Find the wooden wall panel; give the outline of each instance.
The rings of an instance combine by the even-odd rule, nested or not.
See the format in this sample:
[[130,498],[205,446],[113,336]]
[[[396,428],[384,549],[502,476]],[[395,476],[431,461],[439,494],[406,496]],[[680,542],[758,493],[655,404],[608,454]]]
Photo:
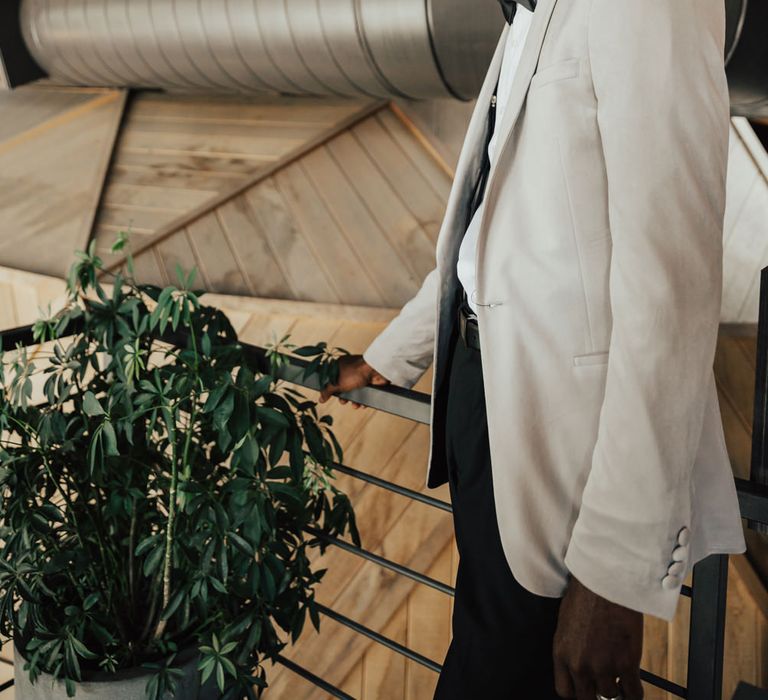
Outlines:
[[[131,183],[125,180],[121,166],[124,152],[135,157],[135,147],[122,144],[102,211],[97,236],[101,252],[110,263],[120,260],[106,249],[115,232],[130,227],[133,251],[155,247],[162,268],[181,259],[200,268],[202,284],[211,291],[262,297],[396,308],[403,305],[414,295],[427,273],[434,267],[435,244],[451,182],[450,174],[395,112],[385,109],[374,112],[357,104],[360,119],[344,112],[342,121],[325,126],[327,138],[310,142],[301,156],[273,163],[270,171],[253,170],[253,183],[246,187],[243,180],[216,180],[222,188],[207,205],[208,191],[201,165],[192,171],[195,184],[181,177],[181,168],[163,162],[157,166],[155,180],[150,166],[131,165]],[[156,124],[149,133],[162,136],[171,122],[189,128],[189,117],[175,122],[163,113],[163,131]],[[287,115],[306,114],[306,103],[290,102],[281,111]],[[242,131],[240,123],[230,115],[226,139]],[[194,129],[195,137],[202,138],[214,117],[200,117],[205,121]],[[278,106],[272,105],[273,116],[261,123],[265,131],[274,131]],[[147,115],[129,118],[128,129],[147,120]],[[217,150],[216,169],[229,167]],[[171,109],[172,102],[153,102],[154,108]],[[312,130],[300,120],[291,129]],[[197,157],[202,158],[209,152],[202,145]],[[147,109],[141,99],[133,109]],[[150,265],[147,273],[156,274],[155,265]],[[180,240],[159,245],[174,236]],[[244,175],[241,168],[233,177]]]
[[125,91],[59,90],[29,88],[3,95],[0,105],[3,115],[0,135],[0,264],[8,267],[63,277],[74,259],[74,252],[87,246],[126,100]]
[[[359,101],[309,98],[260,98],[258,102],[234,98],[189,97],[142,92],[132,102],[118,145],[98,223],[96,238],[99,249],[111,263],[118,258],[109,254],[111,242],[119,231],[132,229],[135,233],[164,239],[168,227],[181,230],[199,218],[201,209],[215,208],[227,194],[252,181],[258,173],[267,171],[281,161],[290,159],[344,125],[369,103]],[[140,237],[136,243],[137,251],[147,240]]]

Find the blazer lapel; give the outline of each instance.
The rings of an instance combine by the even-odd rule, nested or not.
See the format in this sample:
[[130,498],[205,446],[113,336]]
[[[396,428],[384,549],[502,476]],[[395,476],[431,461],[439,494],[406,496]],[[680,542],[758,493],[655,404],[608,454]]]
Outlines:
[[542,47],[557,0],[539,0],[537,5],[518,69],[513,80],[508,106],[506,106],[502,122],[497,128],[499,133],[496,155],[490,171],[486,191],[486,196],[492,185],[501,154],[505,149],[516,124],[526,97],[532,79],[537,67]]
[[444,250],[453,246],[455,236],[463,236],[464,230],[458,230],[454,224],[466,218],[471,190],[474,183],[473,178],[479,169],[488,125],[488,112],[493,91],[499,75],[507,37],[510,25],[505,24],[500,37],[469,123],[456,168],[453,184],[447,205],[443,226],[445,233],[437,239],[437,257],[439,261]]

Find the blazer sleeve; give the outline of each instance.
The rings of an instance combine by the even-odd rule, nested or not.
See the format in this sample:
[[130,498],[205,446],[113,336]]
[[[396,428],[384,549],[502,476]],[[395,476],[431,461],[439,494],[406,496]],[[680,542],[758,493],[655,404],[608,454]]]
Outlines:
[[690,515],[692,469],[700,440],[718,333],[722,283],[722,241],[729,130],[729,100],[724,67],[724,9],[722,0],[593,0],[589,24],[589,54],[607,177],[612,253],[609,284],[612,324],[604,399],[589,473],[565,561],[570,573],[599,595],[621,605],[668,620],[674,615],[683,576],[667,577],[673,549],[686,538]]
[[363,354],[364,360],[380,374],[396,385],[410,389],[429,367],[433,360],[438,296],[438,272],[435,268],[425,279],[419,291],[371,344]]

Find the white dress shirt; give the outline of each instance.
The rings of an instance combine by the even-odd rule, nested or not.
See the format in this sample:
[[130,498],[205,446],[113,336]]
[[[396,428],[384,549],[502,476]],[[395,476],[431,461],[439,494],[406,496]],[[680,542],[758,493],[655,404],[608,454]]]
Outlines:
[[[522,52],[534,13],[519,5],[507,38],[499,78],[495,121],[497,126],[502,122],[508,102],[512,84],[519,65]],[[477,306],[474,298],[476,290],[476,254],[479,228],[485,201],[484,199],[470,222],[462,241],[457,264],[457,272],[459,280],[466,292],[471,308],[477,313]],[[494,134],[488,146],[488,153],[491,164],[495,161],[498,135],[498,129],[494,128]]]

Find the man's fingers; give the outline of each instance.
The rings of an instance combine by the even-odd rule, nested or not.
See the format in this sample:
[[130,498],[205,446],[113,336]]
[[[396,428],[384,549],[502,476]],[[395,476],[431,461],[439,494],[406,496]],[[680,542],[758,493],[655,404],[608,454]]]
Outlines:
[[573,683],[575,688],[576,694],[575,693],[576,700],[595,700],[597,693],[595,683],[588,675],[582,674],[573,674]]
[[596,690],[598,694],[606,698],[615,698],[623,695],[616,677],[606,676],[607,677],[598,678],[596,685]]
[[622,697],[626,700],[643,700],[644,696],[644,689],[640,677],[639,670],[637,669],[631,673],[622,675],[620,681]]
[[558,695],[562,698],[569,700],[575,698],[575,689],[569,672],[565,663],[555,658],[554,663],[554,670],[555,688]]

